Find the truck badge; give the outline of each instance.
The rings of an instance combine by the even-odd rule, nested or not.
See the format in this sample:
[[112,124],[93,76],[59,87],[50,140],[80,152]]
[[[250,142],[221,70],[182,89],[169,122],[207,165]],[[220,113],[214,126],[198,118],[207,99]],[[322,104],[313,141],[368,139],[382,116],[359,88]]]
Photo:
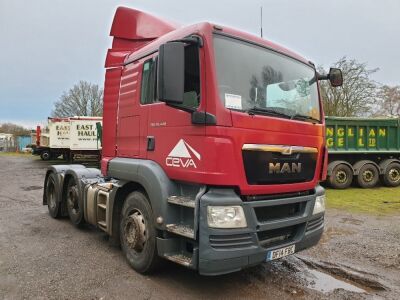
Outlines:
[[271,163],[271,161],[268,165],[269,174],[275,174],[294,173],[300,173],[301,171],[301,169],[302,163],[283,163],[281,166],[281,163]]
[[166,165],[172,167],[182,167],[187,168],[192,167],[197,168],[196,164],[192,157],[193,154],[200,162],[201,156],[196,150],[195,150],[186,142],[182,139],[179,140],[179,141],[166,158]]

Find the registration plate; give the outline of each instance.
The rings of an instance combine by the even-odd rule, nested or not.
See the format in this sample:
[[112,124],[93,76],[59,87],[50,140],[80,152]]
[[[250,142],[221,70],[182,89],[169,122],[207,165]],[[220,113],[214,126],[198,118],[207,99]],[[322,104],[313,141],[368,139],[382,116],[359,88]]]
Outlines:
[[267,259],[265,260],[269,261],[281,258],[295,253],[295,245],[292,245],[278,249],[270,251],[267,254]]

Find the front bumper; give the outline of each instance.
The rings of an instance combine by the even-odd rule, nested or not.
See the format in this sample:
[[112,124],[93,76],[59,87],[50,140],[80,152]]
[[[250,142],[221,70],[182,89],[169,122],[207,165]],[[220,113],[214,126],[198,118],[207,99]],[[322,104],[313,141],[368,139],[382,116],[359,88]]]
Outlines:
[[[266,261],[267,252],[276,249],[295,244],[296,252],[310,247],[318,243],[324,228],[324,213],[312,215],[316,197],[326,193],[322,187],[318,186],[306,195],[281,198],[275,197],[271,199],[251,201],[243,201],[232,189],[212,189],[201,197],[199,213],[200,220],[199,225],[199,254],[198,269],[200,274],[209,275],[215,275],[233,272]],[[208,205],[242,205],[247,221],[247,228],[235,229],[219,229],[209,228],[207,224],[207,209]]]

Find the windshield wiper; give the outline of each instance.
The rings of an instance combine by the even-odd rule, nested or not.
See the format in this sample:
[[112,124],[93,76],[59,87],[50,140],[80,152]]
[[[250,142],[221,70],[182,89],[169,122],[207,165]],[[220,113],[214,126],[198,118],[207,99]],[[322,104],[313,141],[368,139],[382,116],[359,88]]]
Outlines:
[[291,119],[295,119],[299,120],[310,121],[317,123],[320,123],[320,120],[310,116],[299,114],[295,114],[291,116]]
[[254,107],[247,110],[247,113],[251,114],[249,115],[254,115],[255,113],[259,113],[264,115],[277,116],[287,118],[291,118],[291,115],[286,114],[282,112],[280,112],[274,109],[268,108],[264,108],[256,106],[254,106]]

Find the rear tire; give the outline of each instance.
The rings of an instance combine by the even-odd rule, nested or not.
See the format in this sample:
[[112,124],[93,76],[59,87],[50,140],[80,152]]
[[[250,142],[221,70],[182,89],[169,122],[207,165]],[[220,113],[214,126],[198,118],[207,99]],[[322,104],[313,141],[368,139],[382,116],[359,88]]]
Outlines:
[[122,249],[129,263],[134,270],[140,273],[145,274],[153,272],[159,264],[160,259],[158,255],[156,244],[156,230],[154,222],[155,218],[154,218],[152,209],[146,196],[142,192],[135,191],[128,195],[123,205],[120,218],[120,241]]
[[61,203],[57,201],[59,199],[58,195],[59,191],[57,190],[56,183],[57,181],[56,174],[52,172],[49,176],[46,183],[45,192],[47,203],[49,213],[51,217],[55,218],[59,218],[61,215]]
[[41,152],[40,156],[43,161],[47,161],[50,160],[51,156],[51,154],[49,150],[45,150]]
[[66,201],[67,209],[70,220],[74,225],[78,226],[84,223],[84,217],[82,201],[80,198],[79,188],[76,182],[74,177],[70,177],[68,180],[67,184],[66,195]]
[[377,183],[379,179],[379,172],[378,168],[374,165],[370,163],[365,163],[359,170],[358,176],[357,177],[357,181],[358,185],[362,188],[370,188],[374,187]]
[[328,181],[330,186],[336,189],[344,189],[348,188],[351,184],[353,179],[353,171],[348,165],[344,164],[338,164],[333,170],[331,175],[329,176]]
[[400,185],[400,163],[394,162],[390,164],[389,164],[386,169],[385,172],[382,177],[382,181],[385,186],[392,187],[396,187]]

